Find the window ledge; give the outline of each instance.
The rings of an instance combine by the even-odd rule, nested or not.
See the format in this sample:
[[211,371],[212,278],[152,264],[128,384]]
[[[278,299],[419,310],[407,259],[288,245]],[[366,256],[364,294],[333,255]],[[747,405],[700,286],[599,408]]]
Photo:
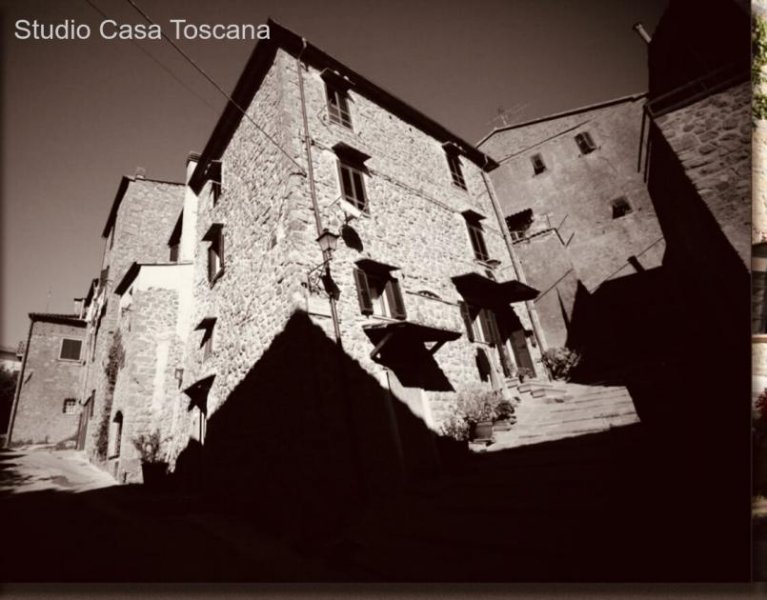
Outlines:
[[453,187],[460,190],[465,193],[468,193],[468,186],[462,186],[457,183],[454,181],[452,181],[452,183]]

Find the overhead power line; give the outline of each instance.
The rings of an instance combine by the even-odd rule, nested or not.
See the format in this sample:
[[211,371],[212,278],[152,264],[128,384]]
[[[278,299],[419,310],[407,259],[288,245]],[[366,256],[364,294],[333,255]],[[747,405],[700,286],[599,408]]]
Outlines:
[[[302,173],[306,172],[303,166],[298,163],[287,151],[250,117],[247,113],[228,93],[189,56],[169,37],[165,33],[160,26],[161,35],[188,63],[204,77],[236,108],[240,111],[242,115],[293,163],[300,169]],[[146,12],[142,9],[132,0],[125,0],[151,25],[157,25]]]

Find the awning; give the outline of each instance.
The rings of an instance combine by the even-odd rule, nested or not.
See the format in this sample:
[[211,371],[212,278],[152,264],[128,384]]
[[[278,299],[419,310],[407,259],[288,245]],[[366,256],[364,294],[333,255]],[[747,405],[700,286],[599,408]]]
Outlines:
[[451,278],[461,295],[470,302],[489,307],[530,300],[537,298],[539,291],[517,280],[502,282],[494,281],[476,272],[473,272]]
[[374,359],[379,355],[385,346],[393,341],[414,344],[422,344],[428,342],[436,342],[429,350],[432,355],[447,342],[458,339],[462,334],[456,331],[432,327],[407,321],[397,321],[399,322],[377,324],[362,326],[365,333],[376,346],[369,356]]

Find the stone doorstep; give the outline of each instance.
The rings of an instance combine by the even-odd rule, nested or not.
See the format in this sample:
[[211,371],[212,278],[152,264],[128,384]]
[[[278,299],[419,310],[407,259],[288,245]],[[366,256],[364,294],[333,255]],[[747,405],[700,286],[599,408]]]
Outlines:
[[543,420],[529,423],[529,428],[527,423],[520,423],[520,426],[512,429],[512,431],[517,430],[546,428],[558,426],[568,426],[573,424],[594,422],[599,423],[605,421],[632,419],[639,423],[639,419],[634,411],[626,411],[624,412],[616,412],[572,418],[547,421]]

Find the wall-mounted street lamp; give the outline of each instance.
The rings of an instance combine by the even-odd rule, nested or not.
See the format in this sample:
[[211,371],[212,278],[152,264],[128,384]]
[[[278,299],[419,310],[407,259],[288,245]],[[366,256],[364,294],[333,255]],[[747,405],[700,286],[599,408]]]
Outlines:
[[[319,244],[324,255],[332,253],[336,249],[338,240],[340,236],[331,232],[325,227],[324,230],[316,240]],[[323,264],[325,264],[329,258],[328,255]]]

